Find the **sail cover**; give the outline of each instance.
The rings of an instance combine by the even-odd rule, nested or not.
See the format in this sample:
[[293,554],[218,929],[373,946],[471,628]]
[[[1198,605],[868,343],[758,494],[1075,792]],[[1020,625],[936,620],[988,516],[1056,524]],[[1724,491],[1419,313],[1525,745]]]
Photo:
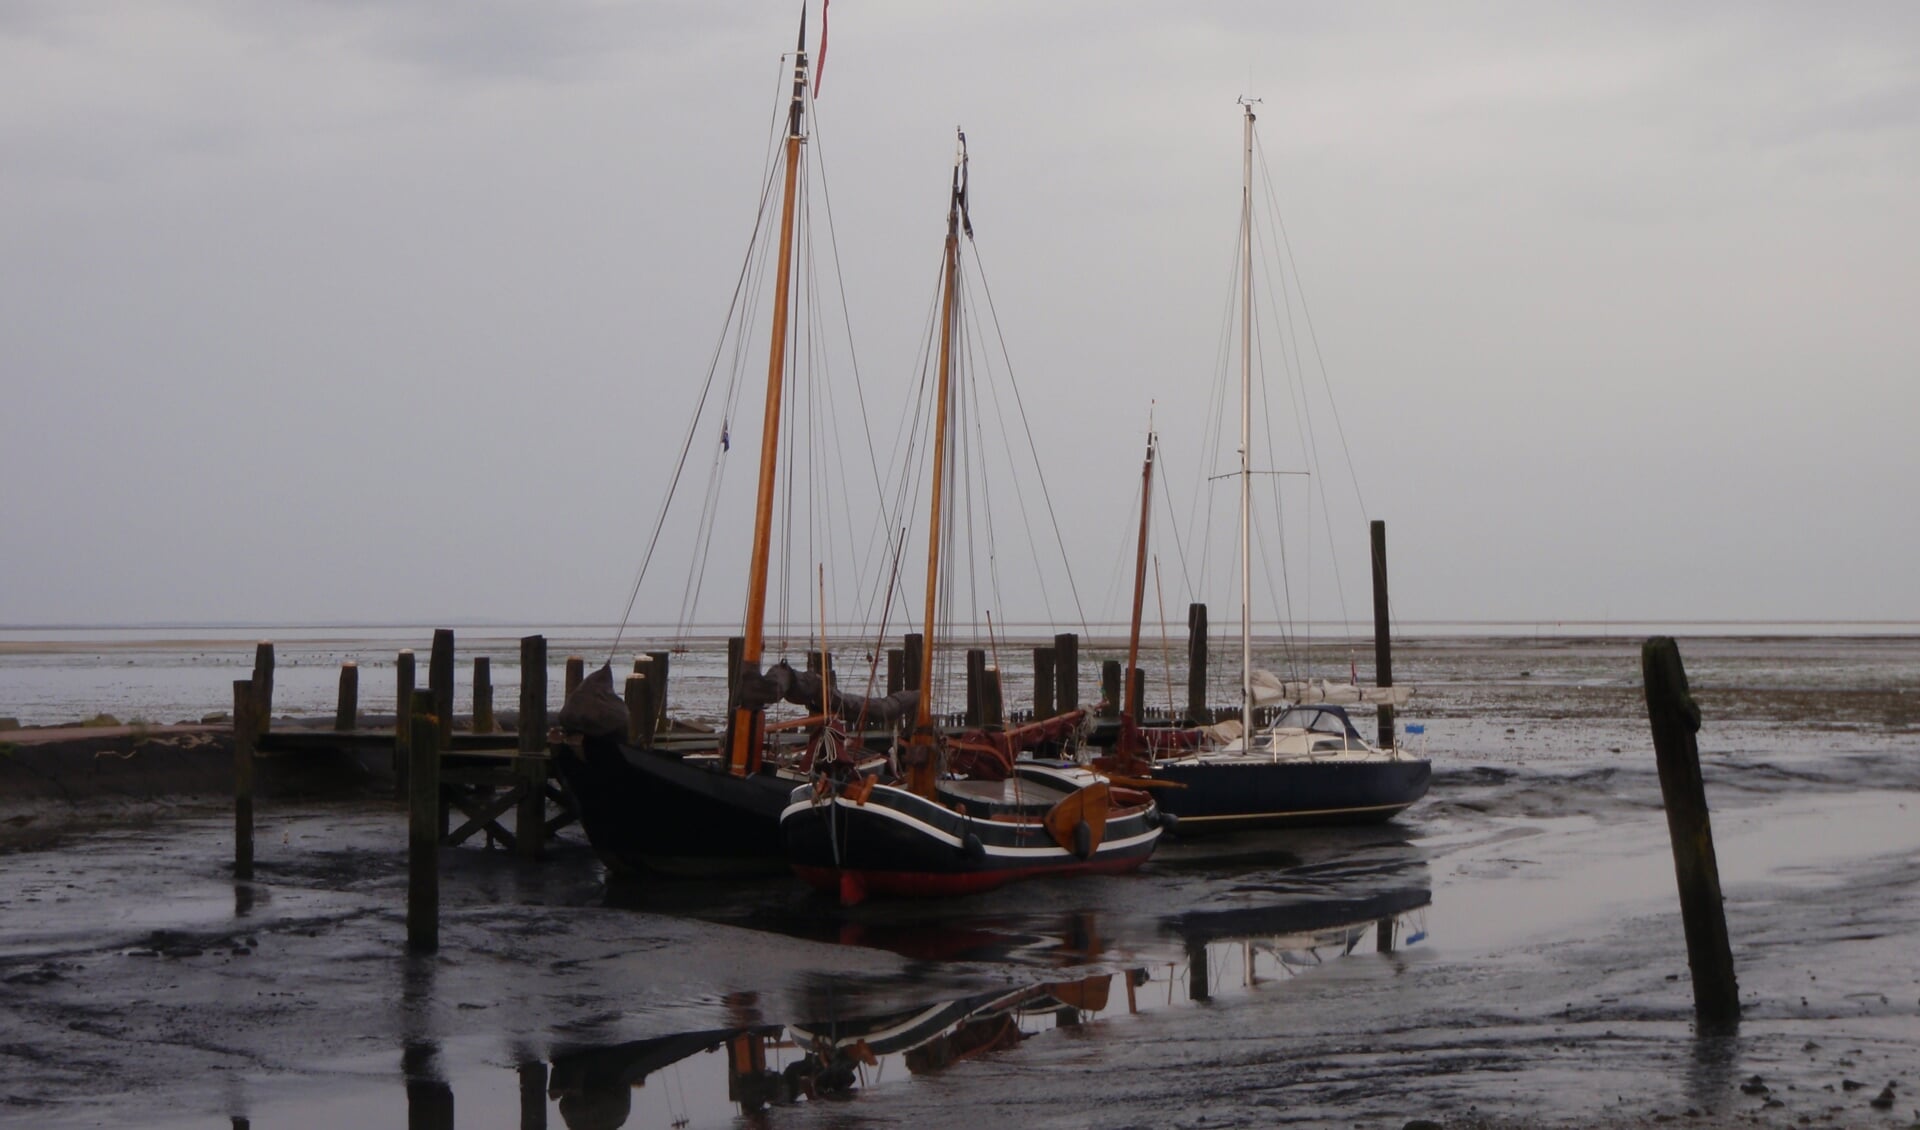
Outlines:
[[1403,686],[1383,687],[1367,686],[1350,683],[1334,683],[1327,680],[1283,680],[1272,671],[1256,670],[1249,677],[1255,706],[1267,706],[1281,703],[1300,704],[1358,704],[1403,706],[1411,699],[1411,688]]
[[918,691],[905,690],[881,697],[869,697],[842,693],[836,689],[831,694],[831,711],[824,709],[821,700],[821,679],[816,673],[798,671],[782,660],[762,675],[743,677],[737,693],[740,706],[758,710],[782,701],[805,708],[814,713],[832,713],[849,722],[887,725],[911,716],[918,704]]

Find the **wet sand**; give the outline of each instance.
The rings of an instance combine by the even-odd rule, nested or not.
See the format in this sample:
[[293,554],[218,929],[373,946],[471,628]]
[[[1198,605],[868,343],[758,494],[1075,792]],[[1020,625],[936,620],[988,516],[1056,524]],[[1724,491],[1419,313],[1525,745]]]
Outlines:
[[[1659,1125],[1910,1126],[1920,1118],[1920,740],[1903,688],[1912,655],[1750,644],[1688,651],[1689,670],[1709,717],[1701,736],[1745,1017],[1733,1032],[1697,1032],[1651,751],[1619,648],[1467,647],[1431,668],[1462,673],[1424,712],[1456,748],[1439,752],[1434,796],[1393,825],[1168,844],[1141,875],[1080,883],[1037,883],[939,906],[881,903],[845,912],[781,879],[725,888],[674,883],[610,888],[577,840],[537,867],[475,848],[446,852],[441,953],[424,959],[403,954],[404,816],[375,802],[267,806],[260,816],[258,882],[227,877],[229,820],[221,805],[183,803],[2,857],[0,895],[0,1125],[299,1126],[398,1125],[449,1095],[458,1127],[523,1127],[521,1068],[539,1068],[545,1126],[1406,1126]],[[729,1098],[727,1033],[760,1032],[769,1076],[809,1079],[803,1032],[883,1030],[865,1022],[958,1001],[970,1019],[936,1041],[853,1064],[850,1086],[756,1092],[748,1110]],[[962,1035],[995,1026],[997,1044],[964,1055]],[[700,1033],[671,1063],[654,1039]],[[623,1064],[594,1089],[588,1065]],[[1891,1109],[1869,1105],[1892,1083]]]

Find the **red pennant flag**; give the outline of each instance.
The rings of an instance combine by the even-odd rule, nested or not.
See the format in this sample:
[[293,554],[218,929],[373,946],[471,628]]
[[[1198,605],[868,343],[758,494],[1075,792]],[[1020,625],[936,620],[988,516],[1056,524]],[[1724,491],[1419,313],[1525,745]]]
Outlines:
[[827,47],[828,23],[828,7],[831,0],[822,0],[820,45],[817,54],[813,95],[817,99],[824,74],[824,69]]

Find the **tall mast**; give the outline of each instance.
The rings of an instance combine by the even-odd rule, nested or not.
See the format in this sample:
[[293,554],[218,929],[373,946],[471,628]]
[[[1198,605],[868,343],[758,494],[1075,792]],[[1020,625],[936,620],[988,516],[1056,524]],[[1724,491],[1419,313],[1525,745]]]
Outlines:
[[1130,635],[1123,699],[1119,707],[1121,722],[1119,753],[1123,760],[1137,756],[1140,747],[1139,720],[1130,712],[1138,694],[1138,657],[1147,563],[1153,464],[1155,451],[1155,437],[1150,424],[1142,475],[1142,498]]
[[960,133],[950,196],[948,229],[945,241],[931,495],[922,654],[911,758],[907,760],[909,790],[931,797],[938,767],[932,746],[935,739],[931,712],[934,657],[936,649],[937,598],[947,457],[946,453],[951,379],[952,347],[955,323],[958,240],[963,218],[966,169],[965,136]]
[[1240,456],[1241,641],[1242,645],[1242,750],[1251,753],[1253,738],[1253,714],[1251,624],[1251,476],[1250,461],[1252,269],[1252,201],[1251,178],[1254,115],[1251,99],[1241,98],[1244,114],[1243,204],[1242,355],[1242,378]]
[[[797,175],[803,135],[803,111],[807,82],[807,55],[805,49],[805,12],[803,7],[794,65],[794,78],[785,151],[784,189],[759,470],[756,513],[741,664],[758,676],[764,648],[764,631],[778,448],[788,336],[789,291],[793,264],[793,237]],[[730,719],[728,745],[730,770],[738,776],[759,771],[765,735],[764,713],[734,705]]]

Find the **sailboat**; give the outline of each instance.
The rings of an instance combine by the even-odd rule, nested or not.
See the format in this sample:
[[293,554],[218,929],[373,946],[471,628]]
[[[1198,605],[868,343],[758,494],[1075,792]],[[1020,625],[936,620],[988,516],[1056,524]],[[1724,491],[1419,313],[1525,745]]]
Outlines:
[[[1390,819],[1426,795],[1431,777],[1430,762],[1393,748],[1379,748],[1363,738],[1339,700],[1400,704],[1406,688],[1343,688],[1305,681],[1284,682],[1254,667],[1252,644],[1252,548],[1251,466],[1253,274],[1253,102],[1243,100],[1244,138],[1242,234],[1240,432],[1239,439],[1240,721],[1196,730],[1142,730],[1137,720],[1124,711],[1118,749],[1096,763],[1119,774],[1146,775],[1177,787],[1158,793],[1161,808],[1176,818],[1180,835],[1249,828],[1312,824],[1353,824]],[[1136,660],[1143,598],[1150,491],[1144,489],[1125,705],[1135,703]],[[1281,702],[1290,704],[1264,727],[1255,732],[1256,709]],[[1151,484],[1152,445],[1150,441],[1145,483]]]
[[[569,699],[558,720],[569,740],[558,748],[555,766],[579,802],[582,824],[595,851],[615,870],[701,874],[784,870],[778,820],[795,785],[803,783],[830,721],[841,717],[884,726],[912,711],[911,693],[874,699],[841,693],[831,685],[830,666],[823,661],[820,675],[792,670],[783,662],[763,672],[770,568],[787,358],[793,346],[788,325],[796,243],[796,195],[806,128],[804,112],[809,88],[805,14],[803,9],[786,118],[776,275],[742,646],[733,672],[726,727],[717,746],[627,742],[625,715],[607,667],[593,673]],[[858,741],[837,755],[863,773],[878,772],[886,763],[880,756],[866,754]],[[810,710],[808,717],[770,727],[765,708],[783,700]]]
[[901,782],[887,784],[847,763],[817,765],[814,783],[794,791],[779,823],[792,868],[806,882],[852,906],[872,895],[921,896],[968,894],[1043,875],[1125,872],[1139,867],[1151,854],[1163,829],[1158,809],[1148,792],[1116,785],[1083,766],[1016,760],[1021,748],[1078,721],[1078,712],[1012,731],[946,737],[936,729],[931,709],[946,484],[951,462],[948,444],[954,345],[961,332],[956,284],[960,231],[973,232],[966,214],[967,166],[963,133],[953,171],[943,263],[922,663],[911,737],[900,754]]

